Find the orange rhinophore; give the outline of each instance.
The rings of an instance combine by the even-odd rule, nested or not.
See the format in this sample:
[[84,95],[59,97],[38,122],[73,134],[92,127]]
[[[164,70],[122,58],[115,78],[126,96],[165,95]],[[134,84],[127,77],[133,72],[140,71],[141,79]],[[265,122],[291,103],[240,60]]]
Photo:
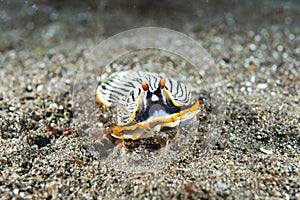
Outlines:
[[149,88],[147,83],[145,82],[143,82],[142,85],[142,87],[144,91],[148,91]]

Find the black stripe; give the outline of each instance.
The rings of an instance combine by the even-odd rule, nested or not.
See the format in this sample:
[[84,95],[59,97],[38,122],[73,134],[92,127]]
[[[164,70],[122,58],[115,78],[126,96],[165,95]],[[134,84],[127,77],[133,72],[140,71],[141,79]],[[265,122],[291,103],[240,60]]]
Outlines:
[[129,87],[130,87],[134,89],[135,87],[133,83],[131,82],[127,82],[123,85]]
[[188,94],[187,90],[188,92],[187,87],[184,83],[183,87],[184,85],[184,90],[186,94],[186,98],[185,99],[187,98]]
[[124,94],[129,92],[132,90],[128,90],[122,87],[118,88],[114,88],[113,90],[110,91],[115,91],[120,93],[122,92],[124,93],[120,95],[124,95]]
[[178,99],[184,95],[183,90],[181,84],[178,84],[179,88],[178,86],[179,89],[180,87],[181,95],[178,95],[176,96]]
[[170,86],[170,93],[172,94],[173,89],[173,85],[172,80],[169,80]]
[[131,93],[131,94],[133,101],[135,101],[134,94],[133,90]]
[[[117,91],[114,91],[114,93],[111,92],[110,95],[111,96],[115,97],[116,100],[120,100],[120,96],[121,98],[124,94],[121,93]],[[118,96],[117,97],[117,95],[118,95]]]
[[134,81],[135,81],[139,83],[140,84],[142,84],[143,80],[140,78],[135,78],[131,80]]
[[176,94],[175,92],[174,96],[178,96],[177,95],[179,91],[178,87],[179,89],[179,83],[177,81]]

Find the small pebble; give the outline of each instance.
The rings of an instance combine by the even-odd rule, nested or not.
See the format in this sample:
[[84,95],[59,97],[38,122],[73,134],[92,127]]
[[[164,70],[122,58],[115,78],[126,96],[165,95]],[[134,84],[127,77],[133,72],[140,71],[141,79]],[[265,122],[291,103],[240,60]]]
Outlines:
[[49,107],[51,109],[57,109],[58,107],[59,106],[55,103],[51,103]]
[[33,90],[31,85],[27,85],[26,88],[27,93],[28,92],[32,92],[32,90]]
[[217,188],[222,189],[220,190],[224,190],[227,189],[227,185],[225,183],[219,182],[217,184]]
[[268,86],[268,84],[266,83],[259,83],[257,86],[258,89],[266,89]]
[[250,44],[249,47],[251,51],[255,51],[256,49],[256,45],[254,44]]
[[15,107],[11,106],[9,107],[9,111],[13,112],[14,110],[15,112]]
[[37,92],[42,92],[44,88],[44,86],[42,85],[38,85],[37,88]]
[[194,183],[189,183],[184,186],[184,190],[187,194],[191,194],[195,192],[196,188]]
[[272,154],[274,153],[270,150],[265,149],[261,147],[259,150],[264,153],[267,154]]
[[257,139],[262,139],[262,136],[261,135],[257,135]]

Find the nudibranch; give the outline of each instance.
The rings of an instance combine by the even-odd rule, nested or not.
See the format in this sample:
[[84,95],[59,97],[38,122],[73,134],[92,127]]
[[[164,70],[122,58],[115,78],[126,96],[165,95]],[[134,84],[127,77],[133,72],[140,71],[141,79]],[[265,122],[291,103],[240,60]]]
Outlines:
[[125,71],[121,72],[115,72],[106,80],[99,85],[96,92],[96,97],[98,102],[109,108],[114,106],[117,110],[117,124],[113,129],[111,135],[116,138],[137,140],[136,139],[151,137],[154,132],[159,132],[164,127],[177,127],[192,120],[200,110],[200,100],[193,100],[192,95],[185,84],[183,83],[156,73],[139,71]]

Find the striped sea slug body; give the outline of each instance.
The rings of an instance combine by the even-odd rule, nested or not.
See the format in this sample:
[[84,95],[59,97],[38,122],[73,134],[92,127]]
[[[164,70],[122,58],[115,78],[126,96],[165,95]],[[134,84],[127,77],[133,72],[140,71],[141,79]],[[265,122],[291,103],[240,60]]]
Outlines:
[[154,132],[159,132],[164,127],[176,127],[185,122],[187,122],[194,118],[199,111],[200,104],[199,100],[193,101],[192,96],[186,85],[173,79],[168,78],[156,73],[139,71],[125,71],[114,73],[97,88],[96,95],[97,101],[107,107],[115,107],[117,110],[117,125],[115,126],[111,135],[116,138],[129,139],[135,139],[151,137]]

